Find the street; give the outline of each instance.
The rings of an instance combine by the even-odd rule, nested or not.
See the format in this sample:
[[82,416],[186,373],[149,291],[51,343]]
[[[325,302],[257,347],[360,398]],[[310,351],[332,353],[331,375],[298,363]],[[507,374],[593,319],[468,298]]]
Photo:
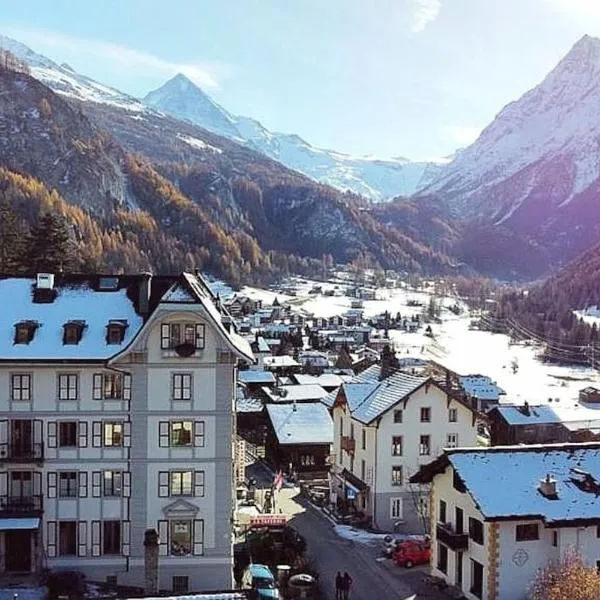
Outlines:
[[[380,551],[378,543],[363,543],[340,537],[327,517],[301,497],[297,488],[286,486],[276,496],[276,512],[282,512],[289,516],[289,522],[306,540],[308,553],[319,572],[319,579],[326,600],[335,600],[335,590],[334,581],[337,571],[347,571],[353,579],[353,583],[350,595],[351,600],[373,599],[398,600],[439,600],[447,597],[438,590],[428,586],[422,581],[427,569],[422,567],[408,570],[396,566],[389,560],[377,560]],[[274,475],[263,465],[256,463],[247,468],[247,475],[257,480],[257,487],[270,486]]]

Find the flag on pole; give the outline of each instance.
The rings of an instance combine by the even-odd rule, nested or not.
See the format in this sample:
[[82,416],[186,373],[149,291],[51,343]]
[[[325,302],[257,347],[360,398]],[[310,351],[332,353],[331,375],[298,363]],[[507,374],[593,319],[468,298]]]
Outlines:
[[283,486],[284,481],[284,477],[282,472],[280,469],[275,475],[273,482],[273,486],[276,491],[280,491]]

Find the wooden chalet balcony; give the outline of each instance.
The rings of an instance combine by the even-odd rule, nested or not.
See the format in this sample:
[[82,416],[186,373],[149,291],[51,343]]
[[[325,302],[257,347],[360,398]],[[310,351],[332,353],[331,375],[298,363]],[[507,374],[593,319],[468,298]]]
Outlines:
[[0,498],[0,517],[41,517],[43,512],[43,495],[21,496],[16,496],[2,495]]
[[344,450],[349,453],[354,453],[355,451],[355,439],[351,437],[347,436],[342,436],[341,441],[341,449]]
[[44,447],[43,443],[0,443],[0,462],[26,463],[31,462],[42,462],[44,459]]
[[468,547],[468,534],[464,533],[456,533],[450,524],[438,523],[436,527],[436,534],[437,540],[441,542],[453,551],[457,551],[466,550]]

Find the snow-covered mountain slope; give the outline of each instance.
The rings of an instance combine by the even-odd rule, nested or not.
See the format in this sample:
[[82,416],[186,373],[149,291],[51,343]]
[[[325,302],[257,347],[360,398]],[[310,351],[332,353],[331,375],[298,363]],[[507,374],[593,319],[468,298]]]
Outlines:
[[[571,214],[577,205],[581,211],[589,203],[585,199],[597,184],[600,173],[600,40],[585,35],[540,84],[517,101],[506,106],[473,144],[456,156],[421,194],[436,194],[459,216],[483,216],[514,229],[527,231],[561,220],[563,213]],[[594,219],[600,219],[600,212],[595,208]]]
[[411,162],[403,158],[385,160],[369,157],[354,157],[334,151],[316,148],[298,136],[269,131],[260,122],[248,117],[233,115],[215,102],[192,82],[180,73],[158,89],[149,93],[143,100],[148,106],[177,118],[187,120],[220,135],[242,142],[279,162],[316,180],[340,189],[355,192],[377,201],[389,199],[396,196],[409,196],[426,186],[438,172],[443,163],[425,162]]
[[110,87],[104,85],[76,72],[68,65],[64,64],[60,65],[43,55],[36,53],[24,44],[5,36],[0,35],[0,49],[7,50],[27,63],[30,67],[31,75],[58,93],[84,101],[90,101],[118,106],[128,110],[138,112],[146,109],[139,100]]

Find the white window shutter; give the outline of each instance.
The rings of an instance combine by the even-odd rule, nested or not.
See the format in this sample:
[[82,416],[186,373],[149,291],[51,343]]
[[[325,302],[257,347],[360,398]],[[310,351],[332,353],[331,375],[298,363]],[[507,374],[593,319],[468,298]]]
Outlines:
[[78,476],[79,498],[86,498],[88,494],[88,475],[86,471],[79,471]]
[[85,557],[87,553],[87,521],[78,521],[78,557]]
[[125,557],[130,555],[130,521],[124,519],[121,526],[121,535],[122,553]]
[[170,345],[170,325],[164,322],[161,326],[161,349],[169,349]]
[[193,555],[204,555],[204,520],[200,519],[195,519],[193,522]]
[[102,447],[102,423],[98,421],[94,421],[92,424],[92,447]]
[[131,422],[126,420],[123,424],[123,446],[126,447],[130,447],[131,445]]
[[123,384],[123,398],[126,402],[131,400],[131,391],[132,379],[130,374],[126,374],[124,375]]
[[161,471],[158,475],[158,497],[169,497],[169,471]]
[[124,472],[123,473],[123,497],[130,497],[131,495],[131,472],[127,471],[126,471]]
[[6,420],[0,420],[0,442],[4,443],[8,443],[9,441],[8,430],[8,421]]
[[56,498],[57,492],[57,472],[47,472],[47,498]]
[[100,372],[93,375],[93,383],[92,398],[95,400],[102,400],[103,396],[102,391],[102,386],[103,376]]
[[159,547],[159,556],[167,556],[169,547],[169,522],[166,520],[159,520],[158,523]]
[[205,421],[194,421],[194,447],[204,447],[205,443]]
[[57,525],[56,521],[47,521],[47,556],[50,558],[55,558],[57,555]]
[[205,345],[205,325],[198,323],[196,326],[196,349],[204,349]]
[[92,474],[92,497],[101,497],[102,493],[101,487],[102,483],[102,471],[93,471]]
[[96,557],[101,555],[101,521],[92,521],[92,556]]
[[47,444],[49,448],[57,448],[57,423],[54,421],[49,421],[47,425]]
[[80,421],[78,424],[78,443],[79,447],[83,448],[87,447],[88,443],[88,423],[85,421]]
[[169,433],[170,425],[168,421],[160,421],[159,424],[159,447],[169,447],[170,443],[169,437]]
[[0,472],[0,495],[4,495],[8,494],[8,472],[4,471],[5,472]]
[[204,471],[195,471],[194,476],[194,497],[204,497],[205,492],[204,487],[204,477],[205,475]]

